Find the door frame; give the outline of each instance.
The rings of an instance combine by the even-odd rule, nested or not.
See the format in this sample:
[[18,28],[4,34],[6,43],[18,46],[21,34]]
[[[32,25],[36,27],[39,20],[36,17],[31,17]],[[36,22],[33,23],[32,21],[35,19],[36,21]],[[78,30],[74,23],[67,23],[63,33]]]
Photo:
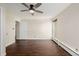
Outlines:
[[[17,34],[16,26],[17,22],[20,26],[20,22],[19,21],[15,21],[15,42],[17,38],[16,36]],[[18,32],[19,32],[19,31],[18,30]],[[18,34],[18,36],[19,36],[19,35]]]

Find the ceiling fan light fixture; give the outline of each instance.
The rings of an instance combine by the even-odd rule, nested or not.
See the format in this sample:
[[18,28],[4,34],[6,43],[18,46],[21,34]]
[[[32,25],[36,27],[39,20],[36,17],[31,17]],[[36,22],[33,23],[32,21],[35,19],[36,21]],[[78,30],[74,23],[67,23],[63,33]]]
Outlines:
[[42,13],[44,13],[42,11],[34,9],[40,7],[40,5],[43,5],[40,3],[34,4],[36,5],[30,4],[29,7],[26,3],[22,3],[22,5],[28,8],[28,10],[22,10],[22,12],[28,11],[30,14],[34,15],[35,12]]
[[29,10],[30,13],[34,13],[34,11],[33,10]]

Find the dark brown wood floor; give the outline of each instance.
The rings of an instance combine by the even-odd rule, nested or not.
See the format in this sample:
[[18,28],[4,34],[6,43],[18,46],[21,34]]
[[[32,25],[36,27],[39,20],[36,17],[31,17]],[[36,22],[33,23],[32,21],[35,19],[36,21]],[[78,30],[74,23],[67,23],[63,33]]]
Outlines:
[[7,56],[70,56],[70,54],[63,49],[54,42],[50,40],[17,40],[16,43],[15,43],[11,45],[6,48]]

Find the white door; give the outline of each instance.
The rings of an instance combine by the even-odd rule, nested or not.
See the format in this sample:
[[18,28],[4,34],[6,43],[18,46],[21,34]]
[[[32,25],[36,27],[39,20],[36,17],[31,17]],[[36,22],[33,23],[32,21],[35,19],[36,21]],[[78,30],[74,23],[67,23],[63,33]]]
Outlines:
[[0,56],[4,56],[6,52],[5,51],[5,41],[4,43],[5,39],[5,17],[4,12],[2,8],[0,8]]

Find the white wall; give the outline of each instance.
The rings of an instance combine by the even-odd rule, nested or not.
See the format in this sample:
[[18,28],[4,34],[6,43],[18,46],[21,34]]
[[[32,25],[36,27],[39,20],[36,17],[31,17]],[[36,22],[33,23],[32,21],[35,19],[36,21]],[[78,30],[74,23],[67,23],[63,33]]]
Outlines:
[[11,12],[10,11],[8,8],[6,11],[6,46],[7,46],[15,42],[15,23],[14,14]]
[[52,35],[52,22],[49,20],[42,20],[44,21],[40,20],[25,20],[21,22],[20,25],[20,32],[19,30],[20,34],[19,37],[16,39],[51,39]]
[[[56,29],[55,32],[56,30],[56,35],[55,35],[57,39],[65,44],[66,44],[70,47],[75,50],[75,49],[79,49],[79,4],[73,4],[69,7],[56,17],[58,20],[55,25],[56,25]],[[78,52],[78,51],[77,50],[77,52]]]

